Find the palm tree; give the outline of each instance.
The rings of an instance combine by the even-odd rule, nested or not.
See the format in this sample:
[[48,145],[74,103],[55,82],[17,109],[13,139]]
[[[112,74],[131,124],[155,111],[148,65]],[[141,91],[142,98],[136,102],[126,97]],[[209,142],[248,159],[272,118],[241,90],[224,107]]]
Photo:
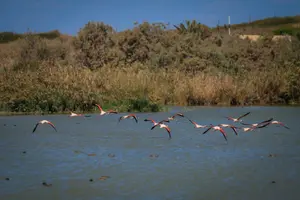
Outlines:
[[189,21],[190,20],[186,20],[185,23],[180,23],[178,26],[174,25],[174,26],[177,30],[181,34],[191,33],[198,34],[204,39],[210,36],[211,35],[210,28],[207,26],[203,24],[199,23],[195,20]]

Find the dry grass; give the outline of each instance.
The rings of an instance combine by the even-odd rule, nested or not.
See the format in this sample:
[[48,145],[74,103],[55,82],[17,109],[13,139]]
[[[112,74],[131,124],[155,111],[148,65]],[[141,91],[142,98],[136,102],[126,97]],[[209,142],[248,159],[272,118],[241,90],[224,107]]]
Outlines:
[[[280,95],[284,95],[289,87],[286,76],[280,76],[287,73],[286,71],[268,72],[258,72],[256,71],[246,74],[243,78],[227,75],[221,72],[217,74],[198,73],[191,77],[182,73],[176,69],[167,73],[162,69],[154,72],[148,69],[139,69],[139,66],[133,66],[129,68],[123,69],[102,68],[95,71],[90,71],[89,69],[60,66],[51,66],[47,65],[47,67],[41,67],[34,73],[29,71],[17,73],[8,70],[4,76],[1,76],[0,83],[2,96],[1,101],[7,103],[5,110],[9,110],[26,112],[33,111],[45,111],[54,112],[72,110],[89,111],[93,109],[93,103],[99,103],[106,106],[117,107],[121,111],[127,111],[130,106],[126,100],[131,100],[146,99],[156,104],[163,105],[240,105],[238,104],[247,105],[259,104],[259,105],[287,103],[284,98],[280,98]],[[14,73],[14,77],[9,75]]]

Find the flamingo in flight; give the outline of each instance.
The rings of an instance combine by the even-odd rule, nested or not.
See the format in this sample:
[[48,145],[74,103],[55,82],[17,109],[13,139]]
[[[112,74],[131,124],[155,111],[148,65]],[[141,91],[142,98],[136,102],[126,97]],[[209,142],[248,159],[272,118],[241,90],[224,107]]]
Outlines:
[[193,121],[189,119],[188,119],[193,125],[194,123],[194,128],[205,128],[209,126],[206,125],[200,125]]
[[242,115],[237,118],[229,117],[225,117],[229,120],[232,120],[234,122],[238,122],[243,121],[241,119],[246,116],[250,114],[250,112],[248,112]]
[[162,123],[164,122],[160,122],[158,123],[151,128],[152,131],[155,127],[160,126],[158,127],[163,128],[168,132],[169,138],[170,140],[172,138],[171,133],[171,131],[169,127],[165,124]]
[[47,120],[42,120],[38,122],[35,126],[32,132],[33,134],[35,132],[39,124],[48,124],[52,126],[57,133],[57,131],[54,125],[54,124]]
[[218,131],[217,130],[221,132],[225,140],[227,141],[227,135],[225,131],[224,132],[224,128],[223,130],[221,126],[217,126],[211,125],[210,126],[207,130],[203,132],[203,134],[207,133],[209,130],[214,129],[214,131]]
[[73,112],[71,112],[69,116],[70,117],[84,116],[81,114],[77,114]]
[[174,120],[176,116],[185,117],[182,113],[176,113],[176,114],[170,117],[168,117],[168,120]]
[[218,126],[226,128],[231,128],[234,132],[237,136],[238,134],[236,130],[238,127],[228,124],[219,124]]
[[274,121],[276,120],[269,122],[268,122],[265,124],[266,126],[272,124],[276,124],[282,126],[287,129],[291,129],[288,127],[283,123],[279,121]]
[[250,124],[241,122],[242,125],[250,125],[252,128],[257,127],[262,124],[267,123],[273,120],[273,118],[271,118],[269,119],[258,123]]
[[100,115],[116,114],[119,112],[112,110],[104,111],[100,105],[99,104],[95,104],[98,108],[100,111]]
[[143,121],[151,121],[154,126],[160,123],[165,122],[169,123],[171,121],[167,120],[163,120],[159,122],[157,122],[154,120],[150,118],[148,118]]
[[240,128],[245,132],[253,131],[254,130],[259,128],[263,128],[267,126],[268,125],[270,124],[266,123],[267,124],[264,124],[260,126],[258,126],[244,127]]
[[128,115],[122,116],[119,118],[119,122],[124,119],[128,119],[131,118],[135,120],[137,124],[138,122],[138,120],[135,114],[130,114]]

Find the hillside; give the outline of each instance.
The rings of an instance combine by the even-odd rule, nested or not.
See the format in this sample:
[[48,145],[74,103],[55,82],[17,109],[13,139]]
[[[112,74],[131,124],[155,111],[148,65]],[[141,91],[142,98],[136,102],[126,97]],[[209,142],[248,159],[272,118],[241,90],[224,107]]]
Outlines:
[[[296,17],[267,19],[252,22],[251,26],[244,24],[232,25],[233,36],[229,36],[224,28],[210,28],[205,25],[195,21],[188,21],[184,24],[179,24],[172,30],[166,29],[164,24],[153,24],[145,22],[141,24],[136,24],[133,29],[117,32],[109,25],[99,22],[89,22],[81,29],[75,37],[63,35],[58,32],[17,34],[2,33],[2,42],[0,50],[0,110],[12,112],[26,112],[51,113],[73,111],[89,112],[96,111],[94,103],[99,103],[105,108],[114,108],[120,111],[160,111],[167,105],[266,105],[283,104],[287,105],[300,103],[300,38],[296,28],[290,33],[294,36],[291,42],[287,40],[273,41],[269,36],[279,28],[291,29],[300,19]],[[261,31],[266,37],[256,42],[240,39],[233,35],[240,34],[251,34],[252,30],[254,35]]]
[[[286,33],[287,34],[296,36],[295,35],[300,32],[300,15],[297,16],[277,17],[275,17],[267,18],[259,20],[252,21],[251,23],[247,22],[248,23],[233,24],[231,25],[231,29],[233,33],[246,34],[259,34],[263,35],[270,34],[280,35],[282,30],[282,34]],[[227,25],[226,25],[218,27],[220,31],[227,31]],[[217,27],[214,27],[213,30],[217,32]]]

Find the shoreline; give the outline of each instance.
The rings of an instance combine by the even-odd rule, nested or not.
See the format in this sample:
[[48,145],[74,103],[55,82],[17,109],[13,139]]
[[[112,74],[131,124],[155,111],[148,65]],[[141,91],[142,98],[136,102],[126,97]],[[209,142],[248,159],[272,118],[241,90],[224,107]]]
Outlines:
[[[178,107],[189,110],[191,108],[240,108],[259,107],[296,107],[296,108],[300,107],[300,104],[274,104],[270,105],[260,104],[257,104],[253,105],[244,105],[246,106],[240,105],[236,106],[224,105],[210,105],[190,106],[185,106],[169,105],[163,106],[163,109],[159,111],[155,112],[147,111],[143,112],[139,111],[125,112],[127,111],[120,111],[119,114],[124,113],[153,113],[170,112],[168,111],[174,107]],[[27,116],[31,115],[31,116],[54,115],[68,115],[70,114],[69,110],[68,112],[57,112],[53,113],[37,112],[20,112],[4,111],[0,111],[0,115],[1,117],[10,116]],[[99,111],[82,112],[80,111],[73,111],[74,113],[88,115],[99,114]]]

